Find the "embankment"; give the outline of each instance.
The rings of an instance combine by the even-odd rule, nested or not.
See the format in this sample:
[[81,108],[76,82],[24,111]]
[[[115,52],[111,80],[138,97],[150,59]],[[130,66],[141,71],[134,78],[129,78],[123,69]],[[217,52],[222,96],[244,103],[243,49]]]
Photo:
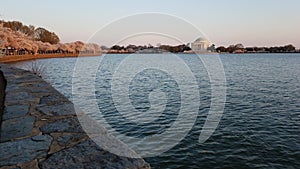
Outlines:
[[55,58],[73,57],[84,56],[100,56],[101,54],[102,53],[90,54],[86,53],[88,54],[45,54],[29,55],[30,54],[24,55],[8,55],[0,56],[0,63],[7,63],[23,61],[30,60],[38,59]]
[[[62,168],[117,168],[146,169],[150,168],[149,164],[145,162],[142,158],[137,158],[123,157],[113,154],[99,146],[90,138],[100,138],[101,141],[120,151],[129,151],[134,154],[132,150],[124,150],[124,144],[112,136],[108,134],[106,129],[93,122],[86,114],[80,111],[64,96],[43,80],[30,72],[8,66],[4,64],[0,64],[0,69],[3,73],[7,83],[5,91],[6,95],[4,102],[5,107],[2,117],[2,124],[0,142],[0,169],[7,169],[13,168],[24,169],[35,169],[39,168],[43,169]],[[80,123],[82,119],[87,122],[97,130],[87,134]],[[0,77],[1,83],[1,89],[4,89],[3,81]]]

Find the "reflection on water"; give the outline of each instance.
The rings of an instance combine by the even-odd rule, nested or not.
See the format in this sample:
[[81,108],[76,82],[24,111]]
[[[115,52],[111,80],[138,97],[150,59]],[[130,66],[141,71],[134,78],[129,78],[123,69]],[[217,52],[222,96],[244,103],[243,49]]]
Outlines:
[[[156,157],[146,158],[153,168],[298,168],[300,164],[300,71],[300,54],[253,54],[249,55],[221,55],[226,75],[227,95],[225,110],[218,128],[205,144],[198,144],[198,138],[210,106],[210,86],[209,79],[201,61],[194,55],[180,55],[194,74],[199,86],[200,102],[201,103],[195,124],[190,132],[180,143],[170,150]],[[117,131],[127,135],[139,138],[163,132],[173,124],[180,109],[180,91],[177,82],[165,72],[148,69],[136,75],[130,86],[130,98],[132,106],[141,112],[147,112],[151,107],[149,93],[158,88],[165,94],[153,96],[158,104],[165,104],[165,109],[155,120],[139,125],[123,118],[119,115],[113,105],[110,93],[110,81],[116,67],[126,55],[109,55],[112,59],[100,66],[96,82],[96,95],[99,101],[99,108],[104,112],[104,116]],[[72,95],[72,72],[76,62],[76,58],[62,58],[58,59],[38,60],[47,67],[43,77],[57,89],[71,99]],[[96,58],[86,57],[86,68]],[[15,64],[19,67],[25,66],[26,62]],[[82,81],[82,88],[86,83]]]

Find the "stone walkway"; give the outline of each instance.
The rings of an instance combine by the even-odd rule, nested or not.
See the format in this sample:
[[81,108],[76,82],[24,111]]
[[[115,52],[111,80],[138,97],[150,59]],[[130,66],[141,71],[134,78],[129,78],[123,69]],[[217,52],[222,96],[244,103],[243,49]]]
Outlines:
[[[100,147],[85,133],[80,124],[78,119],[82,118],[84,119],[89,118],[83,113],[78,117],[71,102],[42,79],[27,71],[22,70],[10,67],[0,63],[0,69],[4,74],[7,81],[5,104],[5,108],[3,113],[0,137],[0,169],[28,169],[35,169],[40,168],[45,169],[64,168],[109,168],[113,169],[118,168],[147,169],[151,167],[142,158],[136,158],[120,157],[105,150]],[[97,126],[102,129],[88,134],[92,134],[96,137],[100,137],[104,141],[114,143],[113,147],[118,148],[123,152],[124,144],[107,133],[106,129],[100,126]]]

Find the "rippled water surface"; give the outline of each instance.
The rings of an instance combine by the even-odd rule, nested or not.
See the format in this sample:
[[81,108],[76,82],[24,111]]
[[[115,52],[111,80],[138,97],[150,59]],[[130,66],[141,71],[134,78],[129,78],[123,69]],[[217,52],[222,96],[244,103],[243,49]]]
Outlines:
[[[209,77],[200,59],[195,55],[179,55],[184,61],[196,79],[200,96],[200,104],[195,123],[184,139],[171,149],[157,156],[144,159],[151,164],[152,168],[300,168],[300,54],[255,54],[245,55],[220,55],[225,70],[227,93],[224,113],[216,130],[206,142],[201,145],[198,141],[200,132],[210,107],[211,91]],[[145,113],[144,118],[147,122],[147,113],[152,104],[164,106],[162,110],[155,120],[140,125],[124,118],[126,112],[119,113],[114,104],[111,94],[111,81],[118,66],[127,55],[105,55],[111,58],[101,63],[95,78],[95,89],[97,104],[104,115],[100,118],[105,118],[116,131],[131,137],[141,138],[164,132],[176,121],[182,101],[179,82],[165,71],[153,69],[148,69],[135,75],[129,86],[129,92],[130,106],[139,111]],[[77,58],[60,58],[58,59],[48,59],[36,61],[46,67],[43,78],[49,82],[58,90],[71,99],[72,95],[72,74]],[[87,70],[98,60],[94,57],[85,57],[83,65]],[[191,86],[187,74],[177,74],[186,84]],[[84,77],[77,77],[80,82],[79,86],[85,87]],[[157,89],[161,90],[153,97],[150,93]],[[15,64],[19,67],[24,67],[28,62]],[[173,64],[168,59],[165,64]],[[132,113],[128,107],[128,116]],[[121,93],[125,91],[116,90]],[[91,76],[87,74],[83,76]]]

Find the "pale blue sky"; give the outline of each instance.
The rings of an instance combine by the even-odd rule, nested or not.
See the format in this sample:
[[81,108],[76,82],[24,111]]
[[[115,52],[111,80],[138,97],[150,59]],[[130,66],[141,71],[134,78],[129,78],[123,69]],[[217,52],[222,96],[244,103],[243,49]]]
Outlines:
[[[192,0],[186,1],[180,0],[130,0],[124,1],[70,0],[1,0],[0,14],[1,19],[8,20],[19,20],[26,24],[30,24],[44,27],[57,33],[63,42],[79,40],[85,41],[96,31],[113,20],[129,15],[146,12],[160,12],[177,16],[186,20],[202,30],[209,40],[217,45],[228,45],[238,43],[242,43],[247,46],[265,46],[282,45],[291,43],[300,49],[300,0],[220,0],[212,1]],[[111,45],[110,37],[107,39],[99,39],[98,43],[105,45]],[[192,42],[196,37],[190,40]],[[176,31],[183,31],[179,29]]]

